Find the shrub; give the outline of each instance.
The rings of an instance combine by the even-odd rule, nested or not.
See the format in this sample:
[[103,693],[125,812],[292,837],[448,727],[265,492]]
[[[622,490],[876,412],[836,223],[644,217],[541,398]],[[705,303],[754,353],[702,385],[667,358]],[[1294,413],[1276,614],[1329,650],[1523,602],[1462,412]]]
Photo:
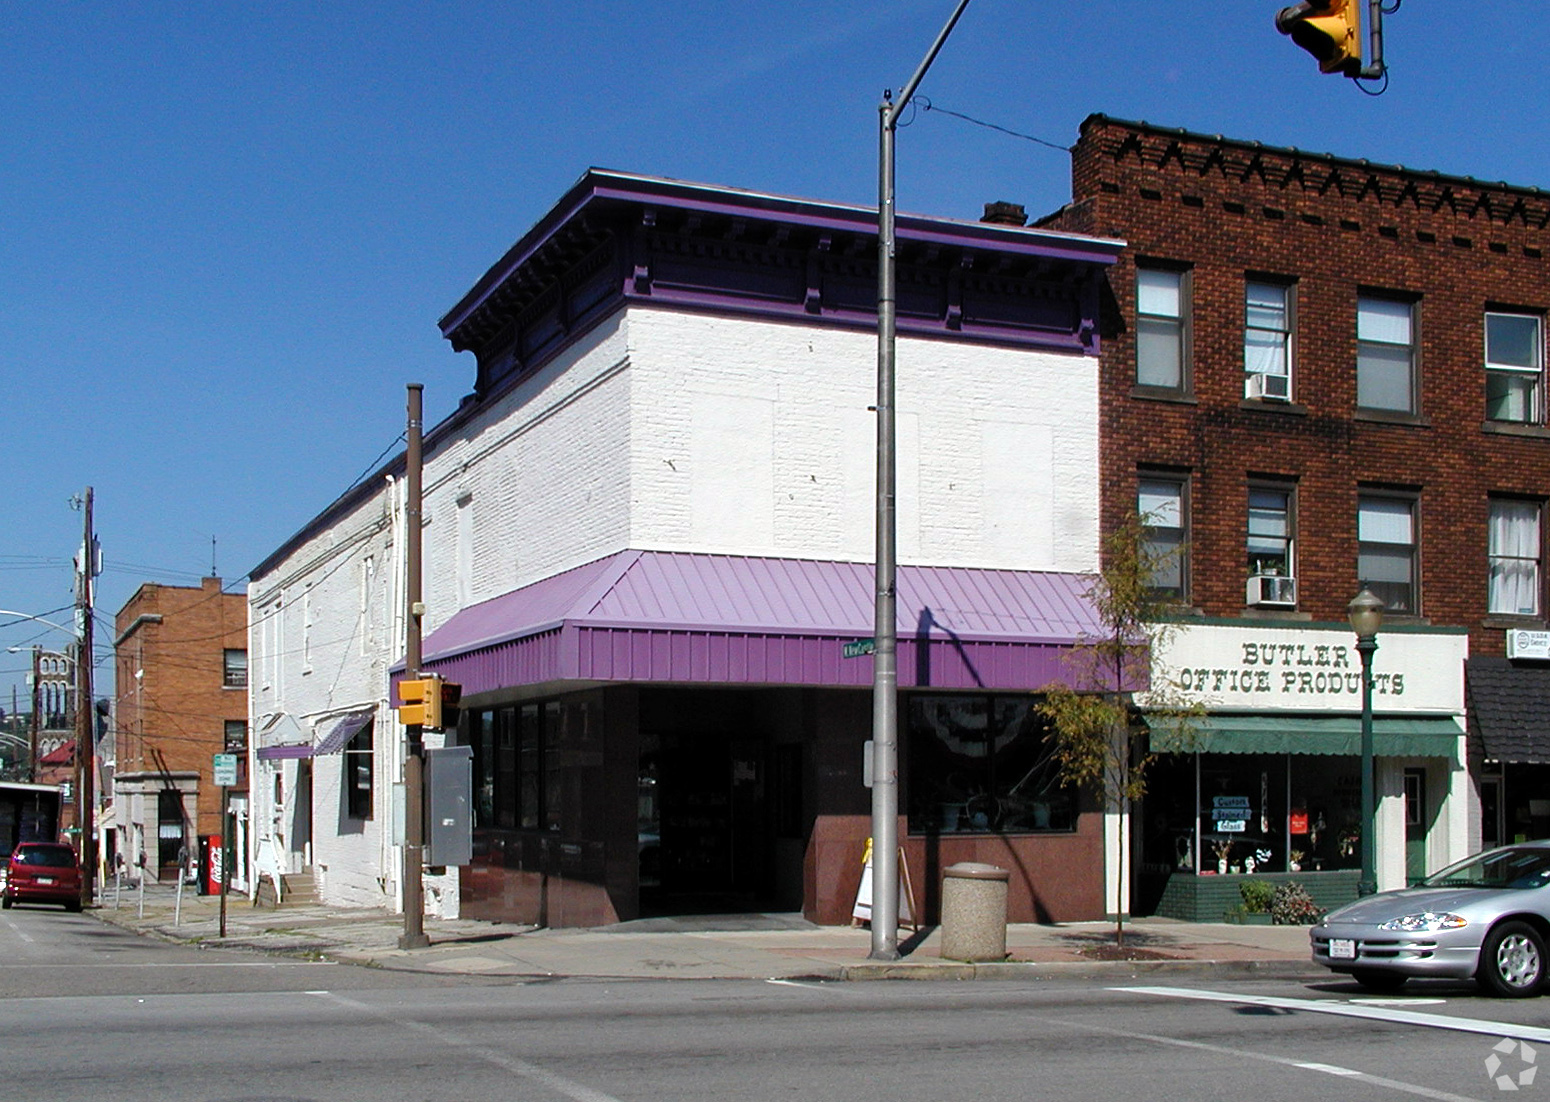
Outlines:
[[1298,882],[1285,882],[1274,888],[1270,909],[1274,924],[1279,925],[1310,925],[1318,921],[1324,912]]
[[1270,911],[1276,887],[1269,882],[1260,880],[1245,880],[1238,886],[1246,913],[1260,914]]

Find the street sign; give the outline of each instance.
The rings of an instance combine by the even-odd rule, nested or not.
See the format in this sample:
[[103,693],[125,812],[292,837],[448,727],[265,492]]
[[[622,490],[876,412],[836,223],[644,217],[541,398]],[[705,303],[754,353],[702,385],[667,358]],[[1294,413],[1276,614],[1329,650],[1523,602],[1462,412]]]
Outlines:
[[235,787],[238,782],[238,758],[236,754],[221,753],[212,755],[213,763],[213,783],[218,787]]
[[843,645],[842,654],[844,658],[854,658],[874,654],[876,649],[875,638],[864,638]]

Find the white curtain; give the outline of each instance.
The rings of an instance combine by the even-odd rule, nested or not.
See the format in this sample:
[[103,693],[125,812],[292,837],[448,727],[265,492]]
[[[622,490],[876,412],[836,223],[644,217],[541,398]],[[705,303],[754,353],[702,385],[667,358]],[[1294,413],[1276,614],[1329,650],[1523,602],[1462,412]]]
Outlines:
[[1529,502],[1492,502],[1489,523],[1489,612],[1516,615],[1537,615],[1539,610],[1540,506]]

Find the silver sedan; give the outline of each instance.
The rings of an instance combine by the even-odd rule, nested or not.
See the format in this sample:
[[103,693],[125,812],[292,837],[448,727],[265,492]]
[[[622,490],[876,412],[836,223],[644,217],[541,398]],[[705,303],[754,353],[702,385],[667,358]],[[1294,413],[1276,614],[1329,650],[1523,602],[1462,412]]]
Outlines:
[[1550,965],[1546,947],[1550,940],[1550,840],[1505,846],[1472,856],[1426,878],[1415,887],[1372,895],[1333,911],[1310,931],[1313,962],[1350,976],[1370,990],[1393,991],[1411,977],[1474,978],[1490,993],[1507,998],[1539,995]]

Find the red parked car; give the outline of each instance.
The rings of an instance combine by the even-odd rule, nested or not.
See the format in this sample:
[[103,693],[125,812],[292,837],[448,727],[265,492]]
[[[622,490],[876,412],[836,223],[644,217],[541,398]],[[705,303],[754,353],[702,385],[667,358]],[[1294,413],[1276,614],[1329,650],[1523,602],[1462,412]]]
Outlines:
[[81,910],[81,874],[78,859],[72,847],[66,844],[31,842],[18,845],[9,859],[5,888],[0,898],[0,907],[8,909],[15,903],[54,903],[76,912]]

